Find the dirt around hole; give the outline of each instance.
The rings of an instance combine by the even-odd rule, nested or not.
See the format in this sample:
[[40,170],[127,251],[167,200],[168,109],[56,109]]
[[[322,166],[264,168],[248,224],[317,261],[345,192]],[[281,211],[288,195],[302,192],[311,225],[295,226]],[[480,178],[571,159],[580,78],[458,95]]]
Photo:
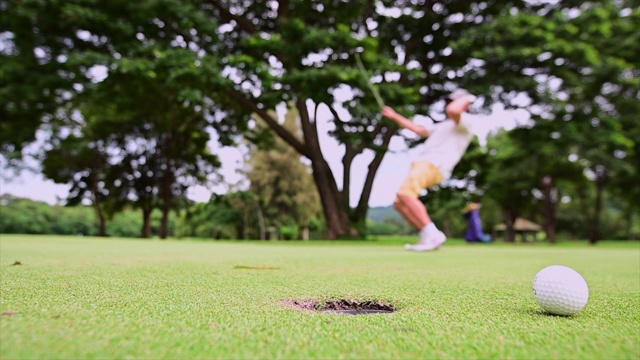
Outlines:
[[331,313],[354,314],[391,313],[396,311],[395,306],[381,301],[370,300],[336,299],[323,300],[303,299],[287,299],[282,301],[286,306],[294,309],[310,311]]

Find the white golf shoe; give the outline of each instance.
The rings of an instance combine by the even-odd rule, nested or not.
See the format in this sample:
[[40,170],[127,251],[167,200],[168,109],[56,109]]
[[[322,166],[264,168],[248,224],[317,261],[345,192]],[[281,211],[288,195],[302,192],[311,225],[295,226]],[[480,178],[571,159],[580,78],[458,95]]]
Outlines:
[[438,231],[434,236],[427,238],[421,239],[418,243],[414,245],[410,244],[405,244],[405,249],[411,251],[417,251],[419,252],[436,250],[444,244],[447,240],[446,236],[442,231]]

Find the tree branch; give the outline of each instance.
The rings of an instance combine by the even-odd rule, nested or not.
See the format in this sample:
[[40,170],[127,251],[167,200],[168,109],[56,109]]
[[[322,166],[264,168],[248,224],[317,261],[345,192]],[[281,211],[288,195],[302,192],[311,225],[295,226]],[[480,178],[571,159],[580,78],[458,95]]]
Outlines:
[[[375,129],[371,132],[370,133],[371,137],[375,139],[382,131],[385,127],[382,123],[378,123]],[[358,146],[354,147],[353,147],[356,152],[356,154],[359,154],[370,145],[363,141]]]
[[[343,126],[348,123],[340,118],[336,110],[331,106],[324,104],[327,106],[334,117],[337,125]],[[366,142],[362,142],[358,146],[346,147],[351,150],[354,152],[354,157],[362,152],[367,146]],[[383,123],[378,123],[375,128],[370,134],[375,138],[381,132],[384,127]]]
[[326,106],[328,107],[334,118],[336,123],[342,126],[343,124],[344,126],[347,122],[341,119],[338,114],[333,107],[325,103]]
[[314,121],[311,121],[307,107],[305,99],[297,99],[295,103],[299,113],[300,117],[300,123],[303,133],[304,141],[307,147],[308,154],[302,154],[311,159],[310,153],[315,152],[321,154],[317,130],[315,121],[315,117],[317,117],[317,111],[319,104],[316,104],[314,115]]
[[238,104],[249,109],[260,116],[265,122],[271,128],[275,131],[277,135],[294,148],[300,154],[308,157],[308,148],[291,133],[278,123],[276,119],[275,119],[264,110],[259,108],[254,102],[247,98],[241,93],[234,89],[226,88],[222,91],[226,94]]
[[249,34],[253,34],[257,33],[257,30],[251,21],[239,15],[232,14],[228,8],[224,6],[220,0],[209,0],[209,3],[215,7],[219,11],[222,18],[228,21],[235,21],[239,25],[241,29],[249,33]]
[[361,24],[364,28],[367,35],[367,36],[371,37],[372,36],[371,32],[368,28],[366,22],[367,19],[371,17],[374,11],[374,7],[373,0],[368,0],[365,7],[363,14],[362,20],[362,24]]
[[288,18],[289,14],[289,0],[279,0],[278,3],[278,19],[287,18]]
[[[387,152],[387,149],[383,152],[377,152],[376,155],[369,165],[367,174],[361,196],[356,209],[356,218],[364,217],[368,210],[368,204],[372,189],[374,178],[383,159]],[[382,147],[386,149],[388,146],[395,132],[391,127],[386,127],[387,131],[384,133]]]

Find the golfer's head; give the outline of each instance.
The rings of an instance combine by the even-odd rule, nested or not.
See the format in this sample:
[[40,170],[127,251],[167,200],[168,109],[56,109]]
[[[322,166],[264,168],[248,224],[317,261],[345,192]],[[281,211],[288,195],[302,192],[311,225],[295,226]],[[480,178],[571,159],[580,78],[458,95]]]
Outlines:
[[476,97],[464,89],[457,89],[448,95],[446,99],[447,103],[445,109],[447,116],[457,122],[458,122],[462,114],[469,111],[471,104],[475,101]]
[[464,106],[460,105],[461,106],[454,106],[457,108],[461,108],[462,111],[468,111],[472,103],[476,100],[476,96],[472,94],[467,90],[462,88],[458,88],[446,96],[446,105],[448,108],[450,104],[456,102],[454,103],[464,104]]

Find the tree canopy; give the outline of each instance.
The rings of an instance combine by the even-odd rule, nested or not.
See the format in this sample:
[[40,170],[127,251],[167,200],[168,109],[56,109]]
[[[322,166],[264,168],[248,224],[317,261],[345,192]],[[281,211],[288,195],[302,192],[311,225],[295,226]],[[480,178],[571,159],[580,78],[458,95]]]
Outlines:
[[[2,67],[0,71],[0,150],[7,159],[20,160],[24,146],[34,140],[38,129],[50,135],[41,153],[51,179],[77,184],[77,189],[93,189],[92,201],[117,210],[130,203],[142,210],[146,220],[154,207],[166,214],[178,205],[188,185],[205,184],[220,162],[207,146],[213,132],[223,145],[233,145],[241,137],[256,141],[263,135],[250,126],[253,115],[261,118],[275,136],[309,161],[327,224],[328,238],[362,236],[374,179],[397,128],[380,118],[378,108],[354,62],[359,52],[385,102],[408,116],[421,112],[443,120],[441,96],[462,85],[480,96],[486,105],[499,101],[510,107],[525,107],[533,114],[534,130],[510,133],[473,174],[459,174],[508,208],[506,194],[529,194],[521,201],[547,198],[546,204],[551,206],[563,180],[577,184],[573,197],[592,202],[592,240],[598,239],[598,220],[605,193],[618,198],[633,213],[638,211],[638,190],[620,191],[637,181],[638,133],[634,120],[640,106],[638,55],[640,11],[634,1],[452,1],[394,0],[353,2],[288,0],[272,1],[188,0],[107,1],[87,0],[0,0],[0,32]],[[341,179],[336,178],[322,152],[317,124],[319,111],[330,112],[334,130],[330,133],[343,147]],[[349,206],[354,158],[363,154],[371,154],[356,207]],[[301,137],[268,111],[282,104],[294,104],[300,119]],[[66,170],[55,157],[77,155]],[[92,167],[83,160],[91,150],[100,161]],[[579,190],[580,176],[586,177],[585,190]],[[515,173],[513,165],[523,166],[528,171]],[[553,206],[546,211],[553,218]],[[534,172],[526,163],[537,165]]]

